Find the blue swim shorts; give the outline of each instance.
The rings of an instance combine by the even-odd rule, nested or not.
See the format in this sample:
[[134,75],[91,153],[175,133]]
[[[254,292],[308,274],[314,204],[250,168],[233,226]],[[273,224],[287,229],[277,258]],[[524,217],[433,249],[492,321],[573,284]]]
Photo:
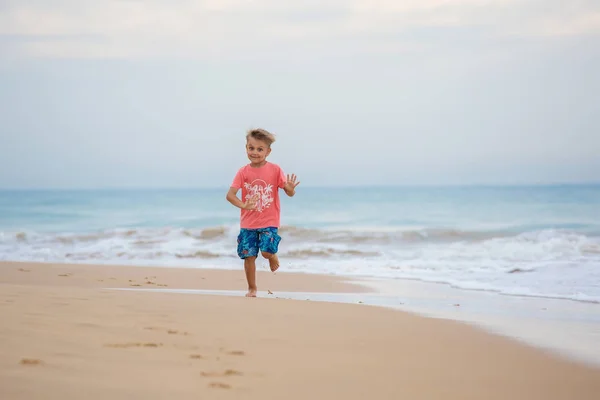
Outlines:
[[278,250],[278,246],[281,238],[278,234],[278,229],[274,227],[266,227],[268,228],[248,229],[242,228],[236,242],[238,243],[237,250],[238,256],[242,259],[249,257],[257,257],[259,251],[276,254]]

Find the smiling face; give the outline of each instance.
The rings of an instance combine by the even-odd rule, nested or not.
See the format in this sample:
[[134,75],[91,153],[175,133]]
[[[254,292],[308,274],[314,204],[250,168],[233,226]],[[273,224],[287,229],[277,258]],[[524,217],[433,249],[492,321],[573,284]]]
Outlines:
[[246,147],[247,155],[253,167],[260,167],[266,163],[266,157],[270,154],[271,150],[268,144],[261,140],[256,139],[252,137],[248,137]]

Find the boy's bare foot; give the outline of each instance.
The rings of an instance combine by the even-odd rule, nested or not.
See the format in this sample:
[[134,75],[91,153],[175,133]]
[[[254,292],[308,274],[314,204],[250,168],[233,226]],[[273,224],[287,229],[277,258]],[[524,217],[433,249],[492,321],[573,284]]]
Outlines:
[[247,297],[257,297],[257,290],[255,289],[249,289],[246,295],[244,296]]
[[270,268],[272,272],[274,272],[278,270],[279,266],[279,260],[277,254],[273,254],[269,259]]

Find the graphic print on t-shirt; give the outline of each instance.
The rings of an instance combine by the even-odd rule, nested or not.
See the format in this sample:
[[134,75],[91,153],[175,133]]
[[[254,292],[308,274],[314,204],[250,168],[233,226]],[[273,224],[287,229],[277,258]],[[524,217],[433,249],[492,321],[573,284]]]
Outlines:
[[273,185],[267,183],[263,180],[257,179],[250,183],[245,183],[244,186],[247,192],[245,199],[247,201],[253,198],[256,198],[256,211],[262,212],[265,209],[269,208],[273,201]]

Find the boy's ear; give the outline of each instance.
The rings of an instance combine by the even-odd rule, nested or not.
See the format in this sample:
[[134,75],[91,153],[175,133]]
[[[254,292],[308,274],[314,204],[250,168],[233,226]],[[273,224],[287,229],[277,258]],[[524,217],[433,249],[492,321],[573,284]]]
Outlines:
[[270,154],[271,150],[270,146],[267,150],[266,155],[268,156]]

